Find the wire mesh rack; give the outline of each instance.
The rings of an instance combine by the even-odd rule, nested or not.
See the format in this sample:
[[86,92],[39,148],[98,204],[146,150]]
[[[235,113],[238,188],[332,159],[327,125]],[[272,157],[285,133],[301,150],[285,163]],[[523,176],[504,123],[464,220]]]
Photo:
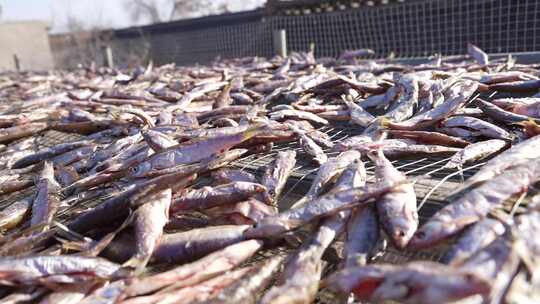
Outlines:
[[[485,162],[474,163],[461,169],[448,169],[443,167],[450,158],[446,157],[425,157],[421,156],[406,159],[392,160],[393,165],[415,182],[414,186],[417,197],[419,217],[421,224],[437,211],[449,203],[454,198],[447,196],[461,183],[476,172]],[[305,194],[309,188],[318,168],[310,159],[302,156],[301,149],[296,142],[276,144],[270,152],[262,154],[255,154],[249,155],[233,163],[233,167],[260,175],[266,166],[271,163],[279,151],[288,150],[294,150],[299,151],[296,166],[287,183],[286,189],[280,197],[279,204],[281,209],[285,209]],[[413,260],[439,260],[452,241],[433,249],[418,251],[398,250],[389,245],[374,258],[372,262],[401,263]],[[34,149],[37,150],[60,143],[77,140],[81,136],[54,131],[48,131],[34,138]],[[93,207],[112,195],[92,197],[62,210],[58,213],[57,220],[62,223],[68,223],[74,214]],[[320,131],[328,134],[334,143],[358,134],[363,130],[353,126],[340,123],[341,124],[319,128]],[[327,252],[324,257],[326,264],[325,274],[338,267],[342,245],[342,241],[338,239]],[[244,265],[249,265],[274,255],[287,255],[296,249],[285,244],[277,247],[265,249]],[[507,213],[511,215],[518,213],[527,200],[525,194],[508,201],[502,209]],[[36,189],[30,188],[23,191],[0,197],[0,211],[4,208],[18,199],[32,194]],[[336,296],[323,289],[318,293],[317,303],[332,303]],[[366,158],[365,164],[369,182],[373,180],[374,164]],[[173,265],[157,265],[148,271],[155,272],[169,268]],[[327,150],[328,157],[336,156],[339,152]],[[536,193],[534,186],[532,192]]]

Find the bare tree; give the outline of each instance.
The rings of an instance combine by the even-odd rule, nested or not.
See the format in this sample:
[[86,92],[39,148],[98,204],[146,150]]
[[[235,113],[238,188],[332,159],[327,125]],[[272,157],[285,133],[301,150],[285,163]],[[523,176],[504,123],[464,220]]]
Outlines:
[[154,0],[129,0],[124,2],[125,8],[129,11],[131,20],[135,22],[139,21],[143,19],[150,21],[150,23],[158,23],[162,21],[159,8],[160,7],[158,1]]
[[229,5],[227,2],[223,2],[207,0],[171,0],[174,2],[172,10],[170,16],[170,20],[186,18],[199,16],[213,14],[218,14],[223,13],[230,12]]

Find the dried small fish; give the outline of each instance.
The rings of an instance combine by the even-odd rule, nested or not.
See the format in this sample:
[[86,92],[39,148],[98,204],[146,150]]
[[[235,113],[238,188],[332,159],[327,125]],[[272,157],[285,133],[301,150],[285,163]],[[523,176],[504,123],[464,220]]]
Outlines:
[[204,187],[200,189],[194,190],[173,199],[171,206],[171,212],[175,213],[182,210],[199,210],[206,209],[218,206],[236,203],[247,199],[257,194],[266,193],[267,189],[263,186],[255,183],[241,182],[232,182],[234,183],[220,185],[213,187]]
[[482,120],[473,117],[463,116],[455,116],[445,120],[441,125],[447,128],[457,127],[461,127],[473,130],[484,136],[492,138],[508,140],[512,139],[512,135],[507,131],[502,128]]
[[4,230],[5,229],[9,229],[16,226],[21,223],[25,216],[28,214],[32,207],[33,200],[33,196],[27,196],[10,204],[10,205],[1,211],[0,212],[0,229]]
[[278,153],[273,163],[267,167],[263,175],[261,180],[261,184],[266,187],[268,193],[273,200],[277,200],[285,185],[288,178],[292,172],[294,166],[296,162],[296,152],[292,151],[283,151]]
[[327,285],[330,289],[345,294],[353,292],[358,300],[379,302],[390,301],[398,301],[402,303],[447,303],[463,299],[476,294],[485,295],[491,290],[489,282],[471,271],[463,270],[428,261],[418,261],[402,265],[381,264],[346,268],[332,275],[327,281]]
[[37,188],[37,194],[32,205],[32,214],[30,223],[33,227],[44,223],[49,226],[59,206],[61,200],[59,196],[60,186],[56,181],[54,175],[54,169],[51,163],[46,160],[43,165],[43,169],[41,173],[40,178],[36,186]]
[[163,228],[167,222],[169,217],[169,208],[171,204],[172,192],[170,188],[168,188],[146,199],[150,201],[138,208],[135,212],[135,224],[136,246],[136,252],[133,257],[124,264],[124,266],[130,266],[140,270],[144,269],[163,234]]
[[150,293],[168,286],[174,284],[175,288],[179,288],[196,285],[198,283],[204,281],[222,274],[250,258],[262,245],[262,241],[248,240],[231,245],[208,255],[194,262],[180,266],[168,271],[143,278],[137,279],[129,284],[124,294],[127,297],[131,297]]
[[68,143],[59,144],[48,148],[43,149],[33,154],[24,157],[16,161],[12,166],[13,169],[17,169],[25,167],[50,158],[57,155],[62,154],[75,149],[88,145],[91,142],[84,140],[79,141]]
[[475,143],[469,145],[460,151],[453,155],[449,162],[444,166],[447,168],[461,168],[465,164],[469,162],[480,160],[490,156],[498,152],[503,149],[508,145],[508,141],[497,139],[489,140]]
[[463,234],[442,259],[441,262],[448,264],[453,264],[455,265],[460,264],[480,250],[487,246],[497,238],[505,233],[506,229],[503,223],[495,219],[485,218],[466,230]]
[[[378,200],[376,204],[379,217],[383,228],[396,247],[401,249],[406,246],[418,227],[418,216],[416,204],[416,197],[412,183],[403,183],[382,196]],[[384,181],[390,181],[396,183],[406,181],[405,175],[398,171],[386,158],[380,149],[376,155],[371,154],[367,155],[374,161],[376,168],[375,175],[379,182]]]
[[99,279],[111,279],[116,277],[120,277],[127,274],[122,272],[120,266],[101,258],[94,258],[63,255],[65,256],[42,256],[20,257],[5,258],[0,261],[0,272],[3,276],[0,280],[0,284],[13,286],[18,284],[27,285],[32,285],[46,283],[76,283]]
[[469,55],[475,59],[480,65],[487,65],[489,64],[488,55],[478,47],[470,43],[467,46],[467,50]]
[[411,240],[410,245],[413,248],[423,248],[431,246],[459,232],[468,225],[472,224],[480,220],[484,217],[492,210],[513,195],[526,191],[527,187],[540,179],[540,161],[533,160],[525,163],[510,165],[504,173],[494,177],[477,188],[470,191],[457,200],[441,209],[422,226]]
[[254,126],[244,131],[240,131],[234,134],[201,139],[175,146],[161,152],[154,154],[144,161],[137,165],[130,168],[129,176],[140,177],[152,170],[160,170],[183,164],[192,164],[209,157],[217,153],[222,153],[234,146],[253,137],[261,132],[261,126]]

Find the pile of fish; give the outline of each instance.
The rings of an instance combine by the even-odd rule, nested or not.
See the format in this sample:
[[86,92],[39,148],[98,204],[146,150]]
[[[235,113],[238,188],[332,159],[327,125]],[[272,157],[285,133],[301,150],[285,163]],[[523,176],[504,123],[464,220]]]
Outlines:
[[[477,46],[469,45],[469,55],[458,58],[435,57],[426,64],[411,66],[383,60],[361,60],[355,55],[315,59],[312,53],[295,52],[286,58],[243,58],[217,61],[208,66],[178,67],[172,64],[126,70],[86,67],[71,71],[5,73],[0,75],[0,193],[5,198],[0,211],[0,295],[4,303],[314,303],[320,288],[332,293],[341,301],[420,303],[445,303],[466,299],[472,303],[531,303],[540,302],[540,195],[527,200],[526,206],[512,210],[512,215],[500,212],[507,201],[526,194],[540,178],[540,80],[537,66],[518,64],[510,57],[491,61]],[[399,171],[390,160],[408,157],[429,157],[448,155],[447,170],[459,170],[477,161],[488,161],[446,199],[450,202],[420,226],[414,178]],[[416,261],[397,265],[373,262],[387,243],[396,250],[414,252],[442,245],[450,248],[440,262]],[[307,161],[317,169],[310,188],[298,201],[288,202],[283,193],[291,189],[298,163]],[[259,172],[242,170],[234,163],[249,155],[273,155],[272,161]],[[336,142],[320,128],[327,125],[357,131],[355,135]],[[43,148],[35,146],[42,136],[57,136],[59,131],[71,140]],[[325,271],[329,248],[335,248],[338,260],[330,273]],[[261,260],[258,252],[270,252],[276,248],[290,249]],[[374,163],[374,176],[367,176],[364,162]],[[297,148],[273,150],[293,143]]]

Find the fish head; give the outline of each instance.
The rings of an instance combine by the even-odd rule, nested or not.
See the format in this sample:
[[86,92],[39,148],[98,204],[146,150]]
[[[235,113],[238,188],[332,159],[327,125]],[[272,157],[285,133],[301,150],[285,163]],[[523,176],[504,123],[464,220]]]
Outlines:
[[405,300],[409,296],[411,292],[410,288],[406,284],[406,282],[397,281],[390,279],[392,278],[387,278],[372,292],[371,299],[378,303],[378,302],[382,302],[390,300],[397,300],[395,301]]
[[473,295],[478,294],[488,296],[491,291],[491,284],[489,281],[475,273],[471,272],[465,272],[462,276],[461,284],[459,284],[454,288],[452,288],[452,297],[459,299],[465,298]]
[[147,173],[151,171],[152,167],[150,163],[148,162],[143,162],[136,165],[130,167],[129,166],[127,175],[130,177],[144,177]]
[[412,220],[408,220],[404,218],[396,218],[392,220],[390,232],[391,230],[391,234],[390,236],[392,240],[394,245],[399,249],[404,249],[407,245],[415,233],[417,229],[417,221]]
[[422,226],[412,237],[408,243],[408,247],[412,249],[419,249],[428,247],[436,243],[446,236],[449,229],[452,224],[450,223],[439,221],[430,221]]

